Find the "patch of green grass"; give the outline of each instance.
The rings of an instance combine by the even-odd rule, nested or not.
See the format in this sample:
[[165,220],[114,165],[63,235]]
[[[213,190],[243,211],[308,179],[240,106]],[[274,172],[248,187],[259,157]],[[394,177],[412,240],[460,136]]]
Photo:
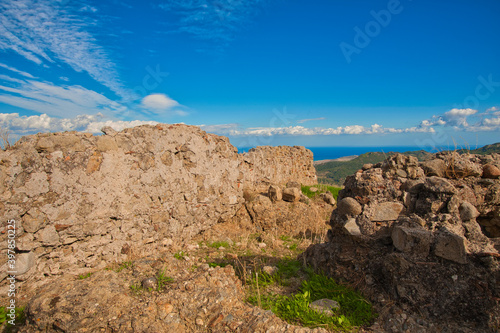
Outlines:
[[128,261],[124,262],[114,271],[118,273],[125,269],[132,268],[133,266],[133,262],[131,261]]
[[[0,306],[0,325],[2,325],[6,322],[6,326],[2,332],[8,333],[12,332],[15,327],[15,326],[10,324],[9,322],[11,322],[12,318],[8,315],[10,311],[7,307],[2,306],[1,308]],[[15,318],[14,321],[15,325],[20,325],[24,323],[26,319],[24,311],[26,309],[23,307],[17,307],[14,311]]]
[[[313,199],[321,193],[329,192],[332,193],[333,197],[337,200],[338,194],[341,189],[341,188],[328,185],[324,184],[319,184],[311,186],[301,185],[301,189],[303,194],[308,197],[308,198]],[[315,187],[319,190],[315,192],[310,191],[311,187]]]
[[281,240],[287,242],[287,241],[291,241],[292,239],[292,237],[287,235],[281,235],[280,238]]
[[[297,260],[285,259],[277,263],[278,270],[276,274],[270,276],[264,272],[252,273],[250,282],[251,288],[247,301],[264,309],[273,311],[277,316],[290,323],[310,327],[322,327],[333,330],[351,330],[356,327],[368,324],[374,319],[376,315],[371,304],[363,298],[361,294],[349,287],[338,283],[324,275],[314,273],[312,269],[303,267]],[[338,302],[341,306],[332,317],[309,308],[309,303],[324,298],[330,299]],[[267,292],[268,286],[287,286],[289,279],[302,276],[307,277],[303,280],[299,289],[292,295],[284,295]]]
[[222,247],[226,248],[226,249],[230,247],[230,244],[226,241],[217,241],[210,244],[209,247],[218,249],[218,248]]
[[78,277],[78,279],[82,280],[90,277],[90,276],[94,273],[90,272],[86,274],[80,274]]
[[168,283],[170,283],[174,282],[174,279],[166,275],[166,269],[162,271],[160,270],[157,275],[157,291],[161,291]]
[[225,267],[229,264],[228,263],[222,262],[210,262],[208,263],[209,267],[215,268],[216,267]]
[[175,258],[179,260],[183,260],[187,255],[188,254],[184,251],[179,251],[174,254],[174,258]]
[[135,294],[139,294],[143,289],[140,283],[135,283],[131,285],[130,284],[130,288]]

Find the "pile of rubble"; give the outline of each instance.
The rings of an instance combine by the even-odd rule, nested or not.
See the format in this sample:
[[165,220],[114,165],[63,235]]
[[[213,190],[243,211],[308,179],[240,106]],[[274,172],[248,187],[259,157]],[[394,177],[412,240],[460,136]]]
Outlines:
[[366,165],[354,175],[348,177],[338,199],[338,207],[332,213],[327,243],[312,246],[304,253],[305,259],[317,269],[356,286],[365,292],[379,309],[381,315],[375,326],[390,332],[415,331],[430,332],[494,332],[500,328],[500,237],[500,154],[482,156],[444,152],[436,155],[434,159],[421,163],[414,157],[398,154],[377,165]]

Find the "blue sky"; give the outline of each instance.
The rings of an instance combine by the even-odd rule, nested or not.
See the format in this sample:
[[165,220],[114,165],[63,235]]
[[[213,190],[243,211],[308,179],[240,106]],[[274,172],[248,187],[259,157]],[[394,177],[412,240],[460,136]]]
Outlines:
[[496,0],[399,0],[329,0],[319,1],[247,0],[142,0],[81,1],[77,0],[15,0],[0,3],[0,125],[10,130],[12,137],[43,131],[81,130],[96,133],[106,124],[119,129],[146,123],[183,123],[200,126],[208,132],[229,136],[235,146],[278,145],[335,146],[419,146],[427,148],[456,142],[460,145],[482,145],[500,141],[500,2]]

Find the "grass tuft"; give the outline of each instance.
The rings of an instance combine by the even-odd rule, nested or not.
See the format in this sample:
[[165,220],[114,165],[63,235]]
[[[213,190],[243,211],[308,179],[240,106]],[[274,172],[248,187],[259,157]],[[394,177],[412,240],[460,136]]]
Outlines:
[[[328,185],[324,184],[320,184],[311,186],[301,185],[301,190],[304,195],[311,199],[313,199],[318,196],[319,196],[320,193],[330,192],[334,196],[335,200],[337,200],[338,194],[341,189],[341,188]],[[309,189],[312,187],[318,188],[318,192],[313,192]]]
[[128,261],[124,262],[114,271],[118,273],[125,269],[132,268],[133,266],[133,262],[131,261]]
[[160,270],[157,275],[157,290],[158,292],[162,290],[168,283],[170,283],[174,282],[174,279],[166,275],[166,269],[162,271]]
[[188,254],[184,251],[179,251],[174,254],[174,257],[179,260],[183,260],[187,255]]
[[80,274],[78,277],[78,279],[82,280],[90,277],[90,276],[94,273],[90,272],[86,274]]
[[8,316],[9,312],[9,308],[8,310],[7,307],[3,306],[1,307],[0,308],[0,325],[3,325],[5,323],[6,326],[3,328],[2,332],[8,333],[18,331],[14,329],[16,324],[17,325],[21,325],[25,322],[26,318],[24,310],[25,310],[25,307],[19,307],[15,308],[15,317],[14,321],[15,325],[13,325],[9,323],[13,319]]
[[217,249],[221,247],[223,247],[227,249],[231,246],[230,245],[227,241],[217,241],[210,244],[209,247]]
[[[290,323],[310,327],[322,327],[334,330],[351,330],[357,327],[369,324],[374,319],[376,315],[371,304],[362,297],[362,295],[347,286],[337,283],[333,279],[321,274],[315,274],[311,268],[303,268],[298,260],[284,259],[277,264],[278,272],[272,276],[260,271],[251,274],[249,283],[251,287],[247,301],[264,309],[273,311],[277,316]],[[332,317],[309,308],[309,303],[324,298],[334,300],[340,304],[340,308]],[[302,282],[300,287],[296,292],[289,295],[285,295],[274,292],[278,286],[287,286],[291,280],[305,274],[306,277]]]

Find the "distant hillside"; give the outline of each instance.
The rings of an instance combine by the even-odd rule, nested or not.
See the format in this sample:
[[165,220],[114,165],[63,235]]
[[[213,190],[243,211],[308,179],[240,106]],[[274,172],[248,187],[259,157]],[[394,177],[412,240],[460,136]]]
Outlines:
[[[484,155],[495,153],[500,153],[500,141],[499,143],[495,143],[490,145],[487,145],[481,148],[475,149],[470,151],[470,153]],[[466,150],[461,150],[462,152],[466,152]]]
[[[395,154],[395,152],[381,153],[383,152],[368,152],[357,157],[349,161],[342,162],[340,161],[334,161],[321,164],[315,166],[319,182],[327,184],[342,185],[344,182],[346,177],[353,174],[365,164],[369,163],[374,164],[384,161],[387,158]],[[483,154],[500,153],[500,143],[496,143],[473,150],[468,150],[462,149],[457,151],[461,153],[468,152],[474,154]],[[434,154],[421,150],[418,151],[413,151],[405,152],[402,154],[411,155],[417,157],[420,162],[431,158]]]

